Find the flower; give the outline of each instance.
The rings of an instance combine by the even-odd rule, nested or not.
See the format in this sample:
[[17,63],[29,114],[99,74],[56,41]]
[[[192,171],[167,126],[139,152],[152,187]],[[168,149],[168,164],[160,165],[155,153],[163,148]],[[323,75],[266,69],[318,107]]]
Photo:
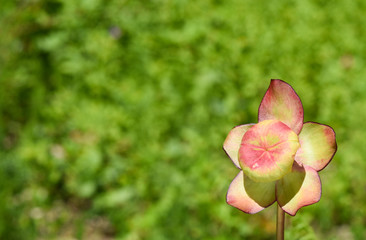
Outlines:
[[335,154],[337,147],[334,130],[329,126],[313,122],[303,123],[303,107],[300,99],[291,86],[282,80],[271,80],[270,85],[263,98],[258,110],[258,123],[241,125],[234,128],[230,131],[224,143],[223,148],[235,165],[241,170],[229,186],[227,197],[228,204],[250,214],[256,213],[271,205],[276,201],[285,212],[293,216],[302,207],[313,204],[319,201],[321,196],[321,183],[318,172],[327,166]]

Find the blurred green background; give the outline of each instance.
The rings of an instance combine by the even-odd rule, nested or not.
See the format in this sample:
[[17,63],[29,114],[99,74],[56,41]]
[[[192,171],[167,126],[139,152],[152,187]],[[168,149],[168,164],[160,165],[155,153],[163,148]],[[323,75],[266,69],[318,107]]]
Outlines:
[[275,205],[255,215],[247,215],[226,204],[225,197],[227,189],[237,170],[222,150],[223,141],[231,128],[244,123],[256,122],[258,106],[272,78],[283,79],[292,85],[302,99],[306,121],[315,121],[333,126],[337,134],[338,152],[330,165],[320,173],[323,185],[323,194],[320,203],[300,209],[296,217],[288,217],[287,239],[366,239],[366,209],[366,123],[366,1],[314,0],[295,1],[205,0],[196,1],[178,0],[79,0],[2,0],[0,7],[0,239],[120,239],[124,240],[247,239],[275,239]]

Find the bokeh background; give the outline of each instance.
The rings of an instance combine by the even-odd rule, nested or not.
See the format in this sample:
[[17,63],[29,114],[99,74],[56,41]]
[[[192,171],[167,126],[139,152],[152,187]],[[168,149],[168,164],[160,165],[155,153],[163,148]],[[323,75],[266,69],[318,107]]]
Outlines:
[[3,0],[0,7],[0,239],[120,239],[124,240],[247,239],[275,239],[275,205],[255,215],[247,215],[226,204],[225,197],[227,189],[237,170],[222,150],[222,144],[229,130],[236,125],[257,121],[257,109],[272,77],[282,79],[292,85],[302,99],[306,120],[331,125],[337,133],[338,151],[330,165],[320,173],[323,185],[323,194],[320,203],[300,209],[296,217],[287,217],[287,239],[366,239],[366,66],[366,1],[316,0],[293,1],[207,0],[194,1],[182,0],[79,0]]

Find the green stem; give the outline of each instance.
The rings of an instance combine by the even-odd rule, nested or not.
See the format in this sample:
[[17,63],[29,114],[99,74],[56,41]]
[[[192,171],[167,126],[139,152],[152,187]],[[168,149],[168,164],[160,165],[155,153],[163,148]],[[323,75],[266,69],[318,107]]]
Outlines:
[[284,240],[284,232],[285,214],[284,212],[279,205],[277,205],[277,215],[276,232],[277,240]]

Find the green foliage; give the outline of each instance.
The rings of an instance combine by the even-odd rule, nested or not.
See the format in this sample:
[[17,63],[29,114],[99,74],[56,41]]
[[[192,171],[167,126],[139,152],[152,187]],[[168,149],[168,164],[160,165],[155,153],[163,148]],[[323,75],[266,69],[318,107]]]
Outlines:
[[298,217],[287,219],[288,223],[291,224],[291,228],[287,229],[288,230],[284,233],[287,239],[308,240],[315,240],[319,239],[315,236],[313,229],[311,227],[311,216],[309,215],[303,214],[300,218]]
[[363,146],[366,135],[366,110],[365,52],[366,48],[365,16],[366,5],[365,1],[245,1],[233,0],[171,1],[161,0],[143,1],[131,0],[117,1],[85,0],[81,1],[55,0],[2,1],[0,8],[0,106],[0,239],[59,239],[63,237],[82,239],[219,239],[273,239],[275,228],[273,207],[251,217],[225,204],[225,195],[229,184],[237,171],[221,149],[226,135],[233,126],[256,121],[258,106],[271,78],[281,78],[293,86],[303,101],[306,119],[331,125],[336,130],[339,150],[331,164],[320,174],[323,182],[323,195],[320,202],[299,211],[288,230],[289,239],[342,239],[365,239],[366,194],[365,190],[366,150]]

